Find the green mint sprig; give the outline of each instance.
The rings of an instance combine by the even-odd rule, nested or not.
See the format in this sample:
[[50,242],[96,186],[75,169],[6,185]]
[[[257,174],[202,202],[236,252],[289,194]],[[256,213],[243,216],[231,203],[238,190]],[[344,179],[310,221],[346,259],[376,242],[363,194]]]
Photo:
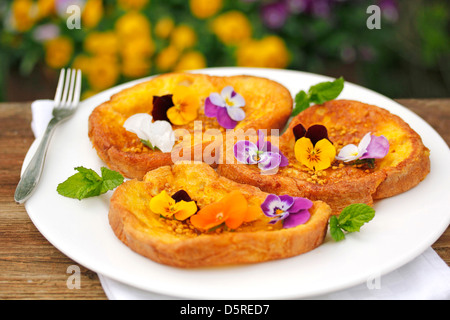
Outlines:
[[346,238],[344,233],[359,232],[361,227],[366,223],[370,221],[374,218],[375,214],[375,210],[371,207],[365,204],[359,203],[355,203],[357,204],[352,204],[343,209],[339,216],[332,216],[329,221],[330,225],[330,233],[332,238],[336,241],[340,241]]
[[295,106],[292,113],[292,116],[296,116],[302,111],[308,108],[311,103],[318,104],[323,104],[324,102],[332,100],[337,98],[342,91],[344,86],[344,81],[343,76],[333,81],[319,83],[313,86],[311,86],[307,93],[303,90],[297,93],[295,97]]
[[57,192],[63,196],[80,200],[82,199],[101,195],[123,183],[124,177],[119,173],[104,167],[101,168],[101,177],[94,170],[85,168],[81,166],[75,168],[78,172],[70,177],[65,181],[61,183],[57,186]]

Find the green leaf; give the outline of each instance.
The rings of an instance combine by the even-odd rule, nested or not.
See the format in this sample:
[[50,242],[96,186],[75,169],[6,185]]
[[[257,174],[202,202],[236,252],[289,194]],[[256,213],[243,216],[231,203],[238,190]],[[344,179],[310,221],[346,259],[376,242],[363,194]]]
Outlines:
[[330,223],[330,233],[332,238],[336,241],[340,241],[346,238],[344,233],[339,226],[338,219],[336,216],[331,216],[329,223]]
[[308,108],[310,104],[309,97],[306,93],[305,91],[301,91],[299,92],[298,92],[295,98],[295,105],[294,109],[292,113],[292,116],[296,116],[297,115],[302,111]]
[[356,203],[345,207],[339,216],[339,226],[343,229],[348,232],[359,232],[361,227],[366,223],[370,221],[374,218],[375,214],[375,210],[369,206],[365,204],[360,203]]
[[335,241],[340,241],[344,239],[345,235],[344,231],[348,233],[355,232],[359,232],[361,227],[366,223],[370,221],[374,218],[375,214],[375,210],[371,207],[365,204],[359,203],[355,203],[357,204],[352,204],[343,209],[339,216],[331,216],[329,222],[330,229],[330,233],[332,237]]
[[308,93],[302,90],[297,93],[294,100],[295,104],[293,111],[291,115],[294,116],[298,115],[301,112],[309,107],[311,103],[320,104],[337,98],[342,91],[344,86],[344,79],[341,77],[333,81],[319,83],[315,85],[310,87]]
[[329,101],[337,98],[343,89],[344,85],[344,79],[341,77],[331,82],[323,82],[311,87],[309,90],[310,101],[311,103],[322,104],[327,101]]
[[57,186],[57,192],[61,195],[79,200],[100,195],[114,188],[123,183],[124,179],[120,173],[111,170],[104,167],[101,168],[102,178],[94,170],[81,167],[76,167],[77,173],[68,178],[68,179]]

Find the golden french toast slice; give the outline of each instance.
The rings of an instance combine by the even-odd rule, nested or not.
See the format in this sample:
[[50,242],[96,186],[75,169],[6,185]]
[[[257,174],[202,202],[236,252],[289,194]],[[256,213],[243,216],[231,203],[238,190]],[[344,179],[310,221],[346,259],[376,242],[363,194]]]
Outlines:
[[[263,191],[278,194],[289,194],[295,196],[300,196],[315,200],[321,200],[330,205],[334,213],[338,213],[345,207],[353,203],[364,203],[372,206],[374,200],[393,196],[411,189],[426,177],[430,169],[429,150],[424,146],[420,137],[412,128],[399,117],[379,107],[355,101],[343,100],[333,100],[320,105],[311,106],[293,119],[285,133],[279,138],[279,145],[281,152],[289,159],[289,165],[279,168],[275,174],[264,174],[257,166],[244,164],[237,162],[220,164],[217,171],[223,176],[238,182],[257,186]],[[312,170],[300,162],[295,155],[296,138],[293,130],[299,123],[307,129],[315,125],[323,125],[327,130],[329,140],[333,143],[337,156],[343,147],[350,144],[358,145],[366,134],[370,133],[376,136],[385,136],[390,145],[387,155],[379,159],[375,159],[371,166],[363,163],[353,162],[348,163],[333,159],[330,166],[323,170]],[[227,152],[232,153],[231,146],[227,146]]]
[[[246,129],[253,128],[280,129],[284,127],[292,110],[292,99],[288,90],[280,84],[268,79],[245,75],[224,77],[185,73],[171,73],[158,76],[113,95],[110,100],[95,108],[89,118],[89,137],[100,158],[112,169],[120,172],[127,177],[142,179],[146,172],[164,165],[172,165],[172,158],[188,160],[193,159],[202,161],[202,150],[213,141],[215,135],[224,133],[226,129],[218,120],[220,116],[214,117],[205,115],[205,101],[212,93],[219,93],[227,87],[231,87],[245,99],[245,105],[241,108],[245,114],[245,118],[236,123],[234,129]],[[134,115],[143,113],[153,115],[153,120],[160,120],[155,117],[154,111],[160,112],[154,108],[154,98],[172,96],[179,88],[183,88],[191,94],[189,98],[190,107],[194,106],[193,117],[191,111],[182,114],[183,102],[173,102],[176,106],[172,111],[177,117],[173,116],[176,121],[171,124],[177,139],[171,152],[164,152],[150,148],[142,142],[138,135],[125,129],[124,124],[127,119]],[[177,148],[182,143],[186,144],[193,149],[187,153],[185,147]],[[205,131],[211,131],[215,134],[202,137]],[[242,113],[235,113],[235,117],[242,118]],[[238,108],[230,108],[236,112]],[[200,144],[200,154],[197,149]]]
[[[143,180],[129,180],[116,189],[111,199],[109,218],[110,224],[116,236],[134,251],[159,263],[184,268],[254,263],[295,256],[314,249],[322,243],[326,234],[328,222],[331,212],[330,206],[321,201],[314,201],[309,209],[309,218],[303,223],[287,229],[281,220],[270,224],[271,219],[262,212],[261,206],[269,195],[254,186],[240,184],[220,176],[207,164],[199,162],[194,164],[179,164],[157,168],[147,173]],[[159,212],[164,206],[163,195],[173,196],[185,191],[190,196],[190,200],[195,201],[198,211],[185,220],[185,211],[175,209],[175,218],[169,218]],[[238,201],[245,201],[252,212],[252,218],[239,225],[235,223],[239,216],[230,217],[221,224],[211,228],[210,220],[200,220],[214,208],[218,211],[212,211],[215,219],[224,219],[230,215],[237,215],[241,213]],[[187,209],[189,202],[176,202],[183,203]],[[229,201],[231,194],[235,200]]]

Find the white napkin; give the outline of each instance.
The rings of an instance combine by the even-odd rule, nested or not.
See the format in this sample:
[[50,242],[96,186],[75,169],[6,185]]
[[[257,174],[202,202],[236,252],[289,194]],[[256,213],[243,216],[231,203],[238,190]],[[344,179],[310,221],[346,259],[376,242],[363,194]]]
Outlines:
[[[434,250],[430,247],[411,262],[386,275],[384,275],[375,281],[358,285],[348,289],[316,297],[310,298],[325,300],[331,299],[336,300],[444,300],[450,300],[450,269]],[[176,298],[152,292],[144,291],[113,280],[102,275],[98,274],[101,283],[107,297],[111,300],[161,300],[176,299]],[[32,120],[31,127],[36,138],[40,136],[44,131],[51,117],[51,113],[53,106],[53,101],[49,100],[38,100],[33,102],[31,106],[32,112]]]

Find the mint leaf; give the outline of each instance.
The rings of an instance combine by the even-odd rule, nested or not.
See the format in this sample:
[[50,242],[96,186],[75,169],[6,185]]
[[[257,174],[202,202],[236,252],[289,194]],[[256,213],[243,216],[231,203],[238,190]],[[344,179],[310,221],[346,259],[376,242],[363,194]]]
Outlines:
[[81,167],[76,167],[77,173],[68,178],[68,179],[57,186],[57,192],[61,195],[71,198],[74,198],[79,200],[100,195],[108,191],[113,189],[122,183],[124,179],[120,173],[111,170],[104,167],[101,168],[101,178],[94,170]]
[[295,107],[292,113],[292,116],[296,116],[298,114],[302,111],[306,109],[310,106],[309,96],[307,95],[305,91],[302,91],[298,92],[295,98]]
[[300,112],[308,108],[311,103],[318,104],[323,104],[324,102],[332,100],[337,98],[342,91],[344,86],[344,79],[341,77],[333,81],[323,82],[310,87],[307,93],[302,90],[297,93],[294,100],[295,104],[293,111],[291,115],[294,116],[298,115]]
[[331,216],[329,223],[330,223],[330,233],[332,237],[335,241],[340,241],[344,239],[345,238],[345,234],[344,233],[339,226],[338,218],[335,216]]
[[330,233],[332,237],[335,241],[339,241],[345,238],[345,234],[344,231],[348,233],[355,232],[359,232],[361,227],[366,223],[370,221],[374,218],[375,214],[375,210],[371,207],[365,204],[359,203],[355,203],[357,204],[352,204],[343,209],[339,216],[332,216],[329,221],[330,227]]

